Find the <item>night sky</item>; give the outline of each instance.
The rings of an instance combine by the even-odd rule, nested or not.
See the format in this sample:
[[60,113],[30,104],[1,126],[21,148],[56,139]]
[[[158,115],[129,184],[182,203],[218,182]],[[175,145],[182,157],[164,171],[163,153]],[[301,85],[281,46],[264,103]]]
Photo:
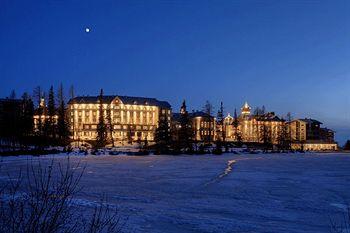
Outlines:
[[[38,1],[0,0],[0,97],[8,96],[13,88],[19,95],[24,91],[31,92],[38,84],[47,90],[51,84],[57,87],[61,82],[67,89],[73,84],[77,95],[97,95],[101,87],[108,94],[116,94],[154,97],[169,101],[176,112],[184,98],[190,109],[200,109],[207,98],[215,105],[217,110],[220,100],[224,102],[226,112],[232,113],[235,107],[239,109],[246,100],[252,107],[265,105],[267,109],[281,115],[291,112],[294,117],[314,117],[337,131],[337,139],[342,143],[350,134],[350,1],[333,0],[253,1],[152,1],[54,0]],[[86,33],[85,28],[90,28],[90,32]]]

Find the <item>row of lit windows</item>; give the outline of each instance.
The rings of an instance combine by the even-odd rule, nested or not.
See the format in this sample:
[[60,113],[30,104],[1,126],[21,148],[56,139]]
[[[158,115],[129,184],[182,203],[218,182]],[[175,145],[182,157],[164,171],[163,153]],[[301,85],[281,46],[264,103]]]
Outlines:
[[[123,115],[125,113],[140,115],[147,115],[147,114],[151,115],[155,112],[153,111],[125,111],[127,112],[121,111],[115,111],[111,112],[111,115],[117,115],[115,116]],[[79,116],[82,116],[84,112],[85,117],[86,116],[89,116],[91,112],[93,116],[94,116],[98,115],[98,111],[85,111],[83,110],[81,111],[75,111],[75,114],[72,110],[71,115],[71,116],[75,116],[73,115],[76,114]],[[107,115],[107,111],[104,111],[104,115]]]
[[[135,105],[126,105],[120,104],[122,105],[116,105],[102,104],[103,109],[107,109],[111,108],[112,109],[123,109],[140,110],[144,110],[148,111],[149,110],[154,111],[158,107],[154,106]],[[71,105],[70,108],[71,110],[78,109],[99,109],[101,105],[97,104],[73,104],[75,105]]]
[[210,135],[214,135],[214,132],[212,131],[200,131],[201,135],[205,135],[203,136]]
[[214,125],[214,123],[210,122],[205,122],[201,121],[200,124],[200,126],[206,128],[213,127]]
[[[149,140],[153,140],[154,139],[154,135],[152,133],[146,132],[130,132],[132,133],[126,132],[113,132],[113,137],[114,139],[125,140],[130,136],[134,140],[136,140],[140,138],[143,140],[145,139]],[[75,134],[75,137],[82,137],[82,139],[94,140],[96,138],[97,134],[97,132],[93,131],[85,131],[77,134]]]
[[[144,126],[138,125],[134,126],[124,125],[115,125],[114,124],[113,129],[118,130],[122,129],[127,130],[134,130],[132,129],[141,130],[153,130],[154,128],[154,126]],[[84,125],[84,129],[87,130],[92,129],[96,130],[97,129],[97,125],[93,124],[91,125]]]

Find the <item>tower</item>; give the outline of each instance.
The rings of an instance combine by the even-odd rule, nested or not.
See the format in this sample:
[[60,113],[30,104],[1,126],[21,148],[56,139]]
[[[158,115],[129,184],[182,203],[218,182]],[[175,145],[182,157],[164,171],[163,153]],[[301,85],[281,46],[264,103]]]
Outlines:
[[251,108],[247,102],[245,102],[245,103],[241,109],[241,112],[242,116],[249,116],[251,112]]

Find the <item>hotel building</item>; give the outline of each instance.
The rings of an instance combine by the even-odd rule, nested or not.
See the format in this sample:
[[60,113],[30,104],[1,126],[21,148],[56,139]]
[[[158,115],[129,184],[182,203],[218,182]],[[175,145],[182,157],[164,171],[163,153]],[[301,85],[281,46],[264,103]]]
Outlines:
[[314,119],[306,118],[304,119],[299,119],[288,122],[292,143],[292,149],[313,150],[319,151],[324,150],[337,150],[337,144],[334,140],[334,131],[326,128],[322,128],[321,126],[323,123]]
[[[127,96],[103,96],[102,101],[102,105],[105,119],[105,123],[112,126],[112,133],[114,142],[118,142],[123,143],[129,141],[146,140],[153,141],[154,139],[155,133],[160,115],[167,116],[170,123],[171,117],[171,107],[169,103],[165,101],[160,101],[154,98],[135,97]],[[81,96],[71,99],[68,103],[68,107],[72,132],[73,132],[73,139],[81,141],[91,141],[96,139],[97,133],[97,125],[99,121],[99,96]]]
[[[215,118],[212,116],[208,114],[201,111],[192,111],[194,112],[188,114],[190,120],[192,132],[192,137],[193,141],[200,142],[213,142],[215,139],[215,131],[216,127]],[[180,122],[181,113],[174,113],[172,118],[172,122],[173,136],[176,141],[178,137],[177,133],[180,127],[181,127]]]
[[[263,139],[263,134],[267,133],[269,137],[272,144],[277,144],[278,140],[278,136],[282,129],[285,123],[284,120],[281,119],[272,112],[256,115],[251,115],[251,108],[247,102],[246,102],[241,109],[241,113],[236,119],[229,114],[224,120],[224,128],[226,137],[226,141],[237,141],[237,135],[239,134],[242,139],[242,142],[250,142],[261,143]],[[235,120],[236,122],[236,127],[235,124]]]
[[[241,109],[239,116],[232,116],[229,114],[225,117],[223,125],[217,123],[215,117],[209,115],[200,111],[194,111],[189,114],[191,125],[193,140],[197,142],[212,142],[218,139],[223,139],[223,129],[226,142],[237,142],[239,136],[243,143],[262,143],[267,134],[271,144],[278,144],[278,140],[283,128],[287,131],[287,135],[290,139],[292,149],[311,150],[321,151],[322,150],[337,150],[337,144],[334,140],[334,131],[321,127],[322,123],[313,119],[299,119],[287,122],[277,116],[272,112],[260,114],[251,114],[251,107],[246,102]],[[115,145],[141,140],[154,141],[155,133],[160,117],[166,117],[171,124],[173,131],[173,136],[176,140],[178,130],[180,126],[179,121],[181,112],[172,114],[171,105],[165,101],[160,101],[154,98],[150,98],[112,95],[114,96],[103,96],[102,101],[103,112],[106,124],[109,128],[113,128],[108,133],[109,138],[113,137]],[[99,120],[99,96],[82,96],[71,99],[68,103],[68,109],[73,141],[95,141],[97,134],[97,127]],[[40,122],[42,124],[48,119],[44,100],[42,100],[34,115],[34,126],[37,131]],[[53,119],[57,122],[57,115]]]

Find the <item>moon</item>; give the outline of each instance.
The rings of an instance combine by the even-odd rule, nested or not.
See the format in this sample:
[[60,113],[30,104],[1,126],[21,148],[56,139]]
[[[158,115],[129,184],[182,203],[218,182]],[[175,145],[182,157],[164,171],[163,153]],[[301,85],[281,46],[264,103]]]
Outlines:
[[89,33],[90,32],[90,28],[86,27],[85,30],[86,33]]

